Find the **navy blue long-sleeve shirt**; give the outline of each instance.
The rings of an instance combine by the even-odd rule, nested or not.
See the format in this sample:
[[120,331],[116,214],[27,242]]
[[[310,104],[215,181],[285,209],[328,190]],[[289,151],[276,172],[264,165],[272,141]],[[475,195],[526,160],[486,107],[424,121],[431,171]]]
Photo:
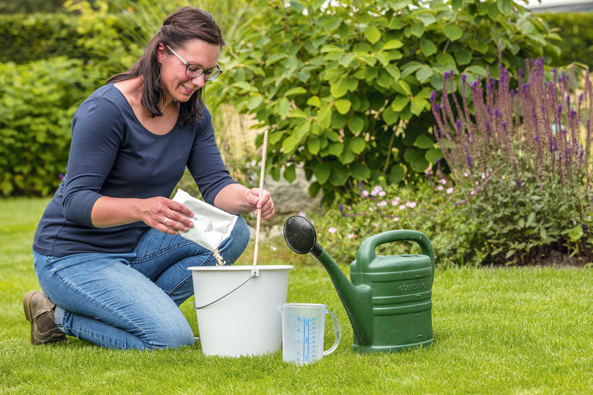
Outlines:
[[123,253],[132,251],[139,238],[148,226],[140,221],[110,228],[94,228],[91,219],[91,211],[96,200],[103,196],[118,198],[149,198],[157,196],[169,197],[187,166],[207,203],[213,204],[216,196],[221,189],[234,182],[225,167],[215,141],[210,112],[203,106],[203,116],[198,122],[188,126],[179,121],[170,132],[164,135],[156,135],[146,129],[137,118],[124,95],[111,83],[98,89],[77,109],[72,122],[72,141],[66,176],[45,211],[36,231],[33,247],[40,254],[60,257],[78,253]]

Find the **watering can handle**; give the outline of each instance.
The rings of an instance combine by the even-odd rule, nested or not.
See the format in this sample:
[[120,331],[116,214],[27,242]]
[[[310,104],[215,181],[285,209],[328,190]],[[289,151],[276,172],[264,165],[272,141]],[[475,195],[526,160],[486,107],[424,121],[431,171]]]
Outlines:
[[375,248],[380,245],[391,242],[400,241],[412,241],[417,243],[421,247],[423,254],[429,256],[432,264],[432,276],[434,280],[435,264],[434,251],[431,243],[427,236],[421,232],[412,230],[394,230],[385,232],[372,236],[364,241],[358,251],[357,256],[357,264],[364,265],[368,265],[368,263],[373,261],[376,257]]

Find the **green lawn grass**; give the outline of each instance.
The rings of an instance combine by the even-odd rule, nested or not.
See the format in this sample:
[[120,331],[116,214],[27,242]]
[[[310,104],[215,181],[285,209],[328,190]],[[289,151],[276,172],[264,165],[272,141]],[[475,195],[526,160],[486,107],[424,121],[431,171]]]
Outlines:
[[[260,243],[259,262],[270,264],[292,264],[296,267],[290,274],[288,302],[325,303],[342,321],[343,335],[341,344],[333,354],[312,365],[298,366],[282,362],[281,352],[261,357],[224,358],[203,356],[199,343],[192,347],[147,352],[106,350],[72,337],[69,345],[32,346],[29,342],[29,325],[22,311],[22,298],[27,291],[39,288],[32,268],[31,245],[36,224],[48,199],[9,199],[0,202],[0,394],[132,394],[309,393],[473,394],[593,394],[593,270],[538,268],[437,270],[433,290],[433,323],[435,342],[432,346],[394,354],[355,354],[352,349],[352,331],[345,312],[325,270],[310,257],[293,254],[281,241]],[[199,329],[190,299],[182,308],[194,330]],[[250,247],[238,264],[251,264],[253,257]],[[334,340],[329,323],[326,329],[326,345]]]

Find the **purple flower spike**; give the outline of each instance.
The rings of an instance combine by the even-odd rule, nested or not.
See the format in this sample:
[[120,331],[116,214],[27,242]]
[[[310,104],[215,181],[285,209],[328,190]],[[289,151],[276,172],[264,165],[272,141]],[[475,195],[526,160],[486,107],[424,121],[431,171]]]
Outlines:
[[466,158],[468,164],[471,170],[473,167],[473,161],[471,156],[469,155],[467,155]]
[[342,203],[340,201],[339,206],[339,210],[342,214],[343,216],[344,212],[343,214],[344,207]]
[[588,234],[588,226],[586,224],[582,224],[582,229],[584,234]]
[[63,181],[65,176],[63,175],[65,174],[59,174],[59,177],[60,181]]
[[467,77],[467,75],[463,74],[462,77],[462,83],[465,84]]
[[438,166],[440,164],[441,160],[440,158],[437,158],[436,162]]
[[362,196],[363,188],[362,182],[360,181],[358,181],[358,184],[361,196]]
[[567,107],[570,107],[571,99],[570,95],[567,95],[566,99],[567,105]]
[[539,145],[541,142],[541,140],[539,135],[536,135],[534,139],[535,139],[535,140]]
[[461,120],[458,119],[456,123],[456,125],[457,131],[461,131],[462,127],[462,125]]
[[439,135],[439,130],[435,128],[434,131],[435,138],[436,137],[440,136]]
[[521,187],[521,183],[519,179],[516,179],[515,181],[518,189],[522,188]]
[[519,78],[522,78],[523,76],[523,72],[521,68],[518,69],[518,74]]
[[440,112],[440,105],[439,103],[435,103],[434,106],[435,106],[435,110],[437,113]]
[[431,94],[431,101],[433,104],[436,100],[437,96],[437,91],[435,90],[433,90]]
[[511,98],[514,98],[515,94],[515,91],[513,90],[510,91]]

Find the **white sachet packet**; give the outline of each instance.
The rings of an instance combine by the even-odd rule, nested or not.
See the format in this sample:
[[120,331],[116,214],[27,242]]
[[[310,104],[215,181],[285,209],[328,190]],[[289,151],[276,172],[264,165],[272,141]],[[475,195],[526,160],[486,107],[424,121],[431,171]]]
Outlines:
[[193,197],[179,188],[173,200],[182,204],[191,210],[194,214],[193,221],[194,227],[190,227],[188,232],[178,231],[181,236],[198,244],[213,252],[231,233],[238,217],[239,216],[228,213],[198,199]]

